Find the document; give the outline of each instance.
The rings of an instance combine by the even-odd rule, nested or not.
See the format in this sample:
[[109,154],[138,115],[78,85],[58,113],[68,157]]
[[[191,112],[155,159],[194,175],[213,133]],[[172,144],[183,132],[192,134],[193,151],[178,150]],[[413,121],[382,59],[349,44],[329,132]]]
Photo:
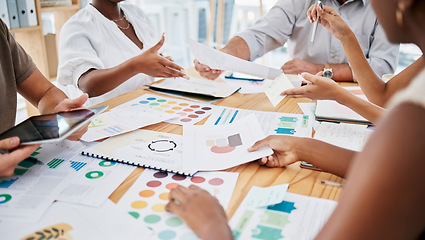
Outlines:
[[248,152],[247,149],[252,146],[255,142],[264,138],[265,136],[255,115],[252,114],[231,124],[210,126],[202,125],[192,125],[184,126],[183,131],[183,168],[209,171],[226,169],[271,155],[273,152],[271,148],[267,147],[262,148],[254,152]]
[[289,186],[289,184],[281,184],[283,185],[278,185],[264,188],[255,186],[253,186],[245,198],[243,202],[243,206],[248,207],[252,207],[256,208],[259,207],[263,207],[280,203],[282,202]]
[[59,202],[54,203],[38,222],[34,223],[12,222],[0,222],[0,232],[3,239],[106,239],[110,240],[119,239],[150,239],[154,233],[145,225],[139,223],[127,213],[122,211],[115,203],[108,199],[101,207],[95,208]]
[[275,107],[287,96],[280,93],[286,90],[294,88],[294,87],[288,77],[283,73],[281,73],[274,81],[265,87],[265,93],[268,98],[274,107]]
[[138,223],[142,226],[146,225],[154,230],[155,235],[155,239],[199,239],[187,225],[178,217],[174,214],[166,211],[164,206],[169,202],[168,197],[170,190],[180,185],[187,187],[191,185],[195,185],[207,191],[217,199],[224,209],[226,209],[231,199],[238,177],[238,173],[230,172],[200,172],[194,177],[190,177],[147,169],[145,169],[140,176],[125,193],[117,204],[121,210],[136,219]]
[[322,122],[316,132],[314,138],[334,145],[356,151],[361,151],[363,148],[369,137],[373,132],[367,125],[363,125],[342,123],[337,124],[337,123]]
[[286,193],[283,200],[280,203],[263,207],[253,208],[255,207],[247,207],[245,203],[245,199],[235,213],[229,223],[233,233],[235,240],[256,239],[274,239],[297,240],[310,240],[315,238],[315,237],[325,224],[337,205],[337,202],[318,198],[311,197],[290,193]]
[[269,135],[280,134],[297,136],[302,137],[312,137],[312,122],[313,118],[306,115],[286,113],[259,111],[242,109],[227,107],[217,107],[217,110],[213,112],[204,125],[224,125],[232,123],[244,117],[254,113],[257,118],[265,135]]
[[190,48],[194,56],[199,62],[208,66],[212,69],[227,70],[229,71],[242,73],[268,79],[274,79],[279,76],[283,72],[279,69],[277,69],[258,64],[238,58],[217,50],[209,47],[196,41],[191,39],[189,43],[190,43]]
[[172,117],[168,115],[155,110],[148,106],[141,105],[137,105],[130,108],[114,109],[108,112],[100,114],[100,115],[92,120],[90,124],[87,132],[81,138],[83,141],[90,142],[117,135],[132,131],[136,129],[158,123],[167,120]]

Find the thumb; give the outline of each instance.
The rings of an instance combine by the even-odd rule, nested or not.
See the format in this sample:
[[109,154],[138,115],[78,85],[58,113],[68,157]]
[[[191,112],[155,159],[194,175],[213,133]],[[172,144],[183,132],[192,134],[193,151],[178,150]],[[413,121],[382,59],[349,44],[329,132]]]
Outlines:
[[154,46],[151,48],[151,51],[157,52],[163,45],[165,41],[164,32],[163,34],[160,41]]
[[80,96],[74,99],[66,99],[61,102],[55,109],[55,112],[70,111],[70,110],[83,107],[88,98],[88,94],[86,93],[85,93]]
[[15,148],[19,146],[20,142],[20,139],[17,137],[11,137],[6,139],[0,140],[0,149],[6,150],[10,150]]
[[249,148],[248,149],[249,153],[250,152],[256,151],[261,148],[269,145],[270,141],[270,137],[268,137],[262,140],[257,141],[254,145]]

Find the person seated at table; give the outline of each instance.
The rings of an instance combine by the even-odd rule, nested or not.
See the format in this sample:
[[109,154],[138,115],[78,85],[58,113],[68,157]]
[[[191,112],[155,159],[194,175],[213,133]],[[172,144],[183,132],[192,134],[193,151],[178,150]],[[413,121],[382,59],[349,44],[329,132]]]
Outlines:
[[[30,57],[24,50],[15,40],[10,32],[4,22],[0,19],[0,99],[0,133],[2,133],[15,125],[16,112],[17,106],[17,94],[18,92],[32,104],[37,107],[40,113],[44,114],[56,112],[68,111],[79,108],[85,103],[88,98],[87,93],[73,100],[67,99],[65,94],[42,75]],[[16,137],[0,140],[0,177],[12,175],[17,164],[26,158],[37,149],[39,145],[20,146],[20,139]],[[79,130],[70,137],[71,140],[78,140],[88,128],[86,127]]]
[[[285,63],[281,68],[285,74],[299,74],[305,72],[315,74],[326,68],[332,69],[333,73],[332,79],[336,81],[351,81],[358,77],[353,74],[341,43],[322,27],[318,27],[314,43],[310,43],[313,26],[305,13],[312,5],[316,4],[316,0],[299,1],[287,0],[280,0],[270,11],[253,26],[232,38],[221,51],[245,60],[252,61],[270,51],[282,46],[287,42],[289,55],[292,60]],[[368,0],[324,0],[321,2],[338,10],[353,30],[360,43],[362,51],[375,73],[379,75],[394,73],[397,63],[399,45],[389,43],[372,9]],[[213,69],[194,60],[195,67],[202,76],[209,79],[215,79],[221,74],[221,70]]]
[[316,11],[320,17],[319,22],[331,32],[343,44],[348,60],[353,71],[361,88],[371,103],[359,98],[333,81],[327,78],[315,78],[308,74],[302,74],[308,84],[302,87],[292,89],[284,91],[280,94],[293,98],[301,98],[306,97],[314,100],[318,99],[325,100],[334,100],[352,109],[373,123],[377,122],[383,111],[383,108],[389,99],[398,91],[406,87],[421,70],[424,66],[423,56],[419,58],[413,63],[401,72],[386,82],[374,73],[371,67],[368,63],[354,34],[350,28],[333,8],[327,6],[323,6],[324,10],[320,10],[314,4],[307,13],[311,22],[316,21]]
[[[334,146],[317,140],[280,135],[270,136],[254,144],[248,151],[254,151],[266,145],[274,150],[274,155],[263,158],[260,162],[270,167],[282,167],[301,160],[307,161],[324,170],[346,178],[346,183],[338,205],[325,225],[315,239],[423,239],[425,235],[425,186],[425,161],[423,161],[425,136],[425,71],[424,67],[408,87],[398,93],[391,100],[390,107],[361,152],[352,151]],[[207,192],[191,185],[189,188],[179,187],[169,193],[170,200],[165,209],[176,214],[186,222],[201,239],[233,239],[232,233],[228,225],[226,216],[218,201]],[[374,9],[390,41],[401,43],[413,42],[425,51],[425,33],[422,29],[425,23],[425,1],[417,0],[371,0]],[[322,77],[313,76],[317,79]]]
[[164,42],[164,36],[157,42],[152,23],[144,12],[134,5],[119,3],[123,0],[93,0],[93,2],[70,18],[64,25],[61,31],[59,45],[59,55],[58,82],[69,96],[75,96],[83,92],[88,93],[90,97],[87,105],[94,105],[152,82],[155,77],[169,78],[174,77],[187,77],[182,67],[172,62],[170,58],[162,57],[159,51]]

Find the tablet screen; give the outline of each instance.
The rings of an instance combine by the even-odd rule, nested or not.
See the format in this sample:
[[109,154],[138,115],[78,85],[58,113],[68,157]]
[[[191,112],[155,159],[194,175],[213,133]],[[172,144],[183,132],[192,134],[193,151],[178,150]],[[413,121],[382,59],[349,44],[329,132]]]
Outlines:
[[101,107],[88,109],[84,109],[67,112],[63,112],[52,114],[33,116],[12,128],[6,131],[0,135],[0,140],[15,136],[20,138],[21,143],[36,142],[44,140],[61,139],[68,136],[74,132],[96,115],[106,109],[106,105]]

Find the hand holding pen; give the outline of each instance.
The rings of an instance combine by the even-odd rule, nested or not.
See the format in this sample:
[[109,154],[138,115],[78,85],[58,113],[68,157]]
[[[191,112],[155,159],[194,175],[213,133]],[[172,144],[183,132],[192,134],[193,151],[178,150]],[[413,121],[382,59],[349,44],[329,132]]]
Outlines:
[[[320,0],[318,0],[317,4],[309,8],[308,15],[309,13],[311,14],[307,16],[309,16],[310,22],[314,22],[314,24],[311,36],[311,44],[314,44],[316,34],[319,21],[320,18],[317,13],[316,7],[319,6],[322,11],[323,9],[323,8],[322,4]],[[314,14],[314,17],[312,17],[310,9],[311,9],[314,8],[316,14]]]
[[[314,4],[309,9],[307,12],[307,15],[311,23],[320,24],[326,28],[330,32],[339,40],[343,40],[342,38],[353,34],[350,28],[337,12],[331,7],[322,5],[319,9],[318,5]],[[313,38],[312,39],[314,42]]]

